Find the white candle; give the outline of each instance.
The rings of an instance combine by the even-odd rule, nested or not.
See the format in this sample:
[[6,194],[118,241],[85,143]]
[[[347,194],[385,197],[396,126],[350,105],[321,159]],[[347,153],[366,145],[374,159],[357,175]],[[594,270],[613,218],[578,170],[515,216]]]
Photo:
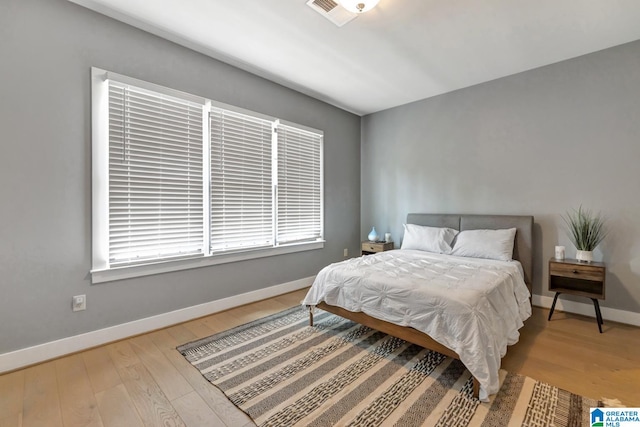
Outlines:
[[555,258],[558,260],[564,260],[565,256],[565,247],[563,246],[555,246]]

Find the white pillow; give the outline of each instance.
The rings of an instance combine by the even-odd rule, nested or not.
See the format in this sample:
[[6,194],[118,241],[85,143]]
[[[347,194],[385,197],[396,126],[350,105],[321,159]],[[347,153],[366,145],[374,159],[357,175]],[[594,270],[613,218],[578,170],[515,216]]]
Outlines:
[[473,230],[463,230],[457,236],[451,255],[480,258],[484,258],[507,261],[512,260],[515,235],[516,233],[516,228],[509,229],[489,230],[485,229]]
[[448,254],[452,251],[451,244],[458,232],[456,229],[423,226],[412,224],[403,224],[405,231],[401,249],[414,249],[443,254]]

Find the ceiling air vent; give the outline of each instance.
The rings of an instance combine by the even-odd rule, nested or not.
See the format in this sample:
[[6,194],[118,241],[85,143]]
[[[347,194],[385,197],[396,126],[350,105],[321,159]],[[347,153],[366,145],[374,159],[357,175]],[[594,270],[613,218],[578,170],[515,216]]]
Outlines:
[[357,17],[357,15],[348,11],[333,0],[309,0],[306,4],[339,27],[340,27]]

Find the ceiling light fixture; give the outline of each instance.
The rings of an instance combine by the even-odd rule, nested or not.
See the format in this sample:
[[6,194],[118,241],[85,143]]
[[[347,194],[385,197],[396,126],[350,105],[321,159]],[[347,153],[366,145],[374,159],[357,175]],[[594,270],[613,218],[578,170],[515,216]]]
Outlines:
[[379,0],[337,0],[340,5],[344,8],[351,12],[356,13],[361,13],[369,11],[373,8],[378,4]]

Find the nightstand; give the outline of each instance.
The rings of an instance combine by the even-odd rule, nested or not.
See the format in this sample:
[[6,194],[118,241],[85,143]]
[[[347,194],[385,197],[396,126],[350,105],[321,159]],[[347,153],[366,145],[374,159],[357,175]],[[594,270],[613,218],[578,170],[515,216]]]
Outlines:
[[367,255],[390,250],[394,249],[394,242],[379,242],[363,241],[361,244],[361,255]]
[[605,284],[606,268],[604,263],[598,262],[594,262],[586,263],[571,259],[559,260],[553,258],[549,260],[549,272],[548,287],[549,291],[556,292],[548,318],[550,321],[558,298],[561,293],[571,294],[590,298],[593,302],[599,330],[601,334],[603,321],[598,300],[605,300]]

